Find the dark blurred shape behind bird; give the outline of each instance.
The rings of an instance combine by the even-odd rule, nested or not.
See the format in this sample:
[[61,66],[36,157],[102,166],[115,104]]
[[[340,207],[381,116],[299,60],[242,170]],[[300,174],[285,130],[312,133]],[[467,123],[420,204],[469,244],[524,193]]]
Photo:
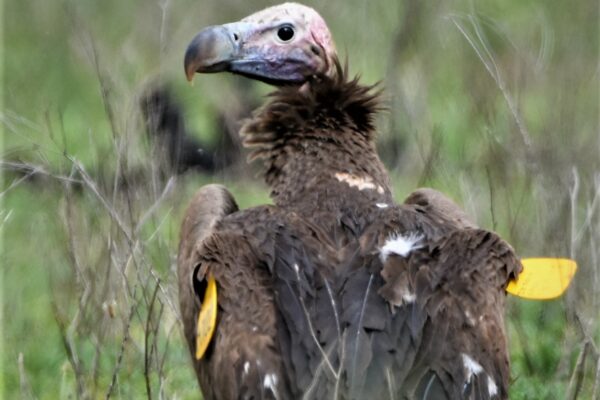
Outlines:
[[[165,84],[153,86],[147,89],[140,101],[140,105],[147,133],[152,145],[154,157],[158,158],[161,166],[166,172],[179,174],[191,170],[198,172],[209,173],[217,172],[232,166],[239,162],[241,157],[241,144],[238,133],[239,121],[249,116],[252,105],[255,101],[250,100],[248,95],[243,95],[247,101],[245,107],[231,107],[216,112],[215,128],[216,144],[203,143],[188,127],[184,119],[185,114],[182,106],[171,89]],[[237,88],[236,93],[248,93],[247,88]]]
[[221,185],[208,185],[198,191],[186,212],[182,226],[178,262],[179,297],[185,334],[204,399],[504,399],[508,398],[509,362],[504,323],[505,288],[522,268],[511,247],[494,233],[478,228],[456,204],[434,189],[421,189],[412,193],[402,205],[394,202],[388,175],[376,152],[374,119],[380,104],[378,91],[351,78],[338,60],[331,34],[321,16],[314,10],[293,2],[262,10],[236,23],[207,27],[195,36],[185,54],[184,67],[189,80],[197,73],[229,72],[275,85],[278,89],[241,129],[244,145],[252,149],[251,159],[263,160],[264,181],[270,187],[273,204],[240,210],[230,192]]

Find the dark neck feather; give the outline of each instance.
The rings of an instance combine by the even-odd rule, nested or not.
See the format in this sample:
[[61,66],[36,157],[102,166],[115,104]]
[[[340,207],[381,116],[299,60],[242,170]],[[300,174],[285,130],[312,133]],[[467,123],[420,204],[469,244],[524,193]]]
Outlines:
[[[336,78],[319,78],[309,83],[307,90],[291,87],[284,87],[271,94],[269,102],[255,113],[252,119],[246,122],[242,129],[244,145],[253,149],[249,160],[262,159],[265,167],[264,174],[265,181],[271,187],[273,200],[282,207],[309,201],[317,193],[322,203],[324,193],[340,196],[345,195],[347,183],[341,184],[335,177],[336,172],[372,180],[376,188],[382,188],[371,193],[367,190],[360,191],[364,197],[374,200],[390,197],[387,173],[377,155],[374,142],[375,136],[374,118],[380,107],[380,93],[372,86],[360,85],[358,78],[348,79],[347,70],[338,64]],[[332,190],[339,185],[339,191]]]

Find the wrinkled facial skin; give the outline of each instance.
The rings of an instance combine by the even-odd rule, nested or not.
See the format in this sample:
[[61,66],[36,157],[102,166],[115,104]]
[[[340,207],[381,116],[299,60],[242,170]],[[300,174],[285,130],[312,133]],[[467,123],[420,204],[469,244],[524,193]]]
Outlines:
[[205,28],[194,37],[186,52],[184,65],[188,80],[192,79],[195,72],[208,73],[227,71],[277,85],[301,84],[316,76],[329,74],[333,64],[332,59],[335,55],[335,49],[329,31],[322,18],[313,10],[304,6],[289,3],[280,6],[272,7],[247,17],[239,22]]

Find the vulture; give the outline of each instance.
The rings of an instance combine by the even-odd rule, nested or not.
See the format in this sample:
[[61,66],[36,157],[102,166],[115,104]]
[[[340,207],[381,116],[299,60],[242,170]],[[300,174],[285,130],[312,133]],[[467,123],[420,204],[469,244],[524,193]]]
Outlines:
[[401,204],[394,202],[388,174],[376,152],[374,119],[381,107],[379,88],[364,85],[348,74],[348,68],[339,61],[332,36],[324,20],[314,9],[292,2],[264,9],[237,22],[204,28],[193,38],[185,53],[184,66],[188,81],[197,73],[229,72],[274,85],[277,89],[240,129],[244,145],[252,150],[250,160],[262,160],[264,180],[269,187],[273,204],[240,210],[228,189],[215,183],[199,188],[184,216],[178,258],[178,279],[181,314],[195,372],[205,399],[507,399],[510,374],[504,314],[507,283],[518,276],[522,267],[511,246],[494,233],[477,227],[457,205],[434,189],[418,189]]

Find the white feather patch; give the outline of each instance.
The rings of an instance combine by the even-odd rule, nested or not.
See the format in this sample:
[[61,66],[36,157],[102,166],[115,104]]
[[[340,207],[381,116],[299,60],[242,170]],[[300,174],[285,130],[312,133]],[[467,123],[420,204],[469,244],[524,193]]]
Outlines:
[[482,366],[477,362],[470,357],[469,355],[462,353],[463,364],[467,372],[467,381],[470,381],[473,375],[476,375],[482,372],[483,370]]
[[465,310],[465,316],[467,320],[467,321],[470,325],[471,326],[475,326],[476,322],[476,321],[473,317],[469,310]]
[[243,370],[244,375],[247,375],[249,371],[250,367],[250,363],[251,362],[247,361],[244,363]]
[[265,389],[269,389],[270,390],[275,394],[277,393],[276,388],[278,380],[277,375],[273,373],[269,374],[266,374],[263,381],[263,385]]
[[411,251],[421,248],[423,245],[418,243],[423,239],[423,235],[412,232],[406,235],[395,234],[390,236],[384,245],[380,250],[380,257],[383,263],[391,253],[403,257],[407,257]]
[[466,388],[471,381],[474,375],[477,375],[483,372],[487,379],[487,384],[489,396],[492,397],[496,396],[498,393],[498,388],[496,384],[492,378],[485,372],[482,366],[468,355],[464,353],[462,353],[463,364],[467,374],[466,379],[464,386]]
[[335,177],[338,181],[343,182],[347,184],[351,187],[356,187],[360,191],[367,189],[370,190],[375,190],[381,194],[385,191],[380,185],[376,185],[372,177],[368,176],[362,177],[354,175],[347,173],[339,172],[335,173]]
[[389,206],[388,204],[384,203],[376,203],[376,206],[381,209],[388,208]]
[[498,388],[494,381],[492,380],[490,376],[488,376],[488,390],[490,397],[492,397],[498,394]]
[[416,299],[416,295],[415,293],[407,292],[402,295],[402,299],[407,303],[413,303]]

